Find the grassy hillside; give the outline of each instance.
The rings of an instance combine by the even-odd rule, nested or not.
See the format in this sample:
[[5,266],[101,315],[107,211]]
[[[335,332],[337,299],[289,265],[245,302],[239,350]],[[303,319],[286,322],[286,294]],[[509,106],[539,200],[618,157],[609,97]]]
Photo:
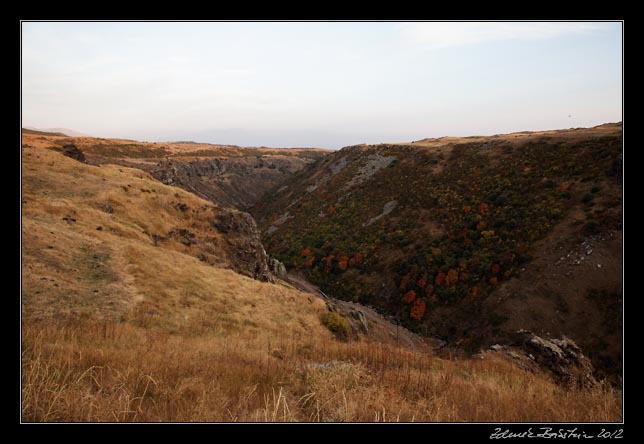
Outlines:
[[[622,215],[621,196],[621,124],[585,129],[488,137],[433,139],[411,144],[348,147],[325,158],[298,174],[288,186],[267,195],[257,213],[267,250],[287,265],[304,271],[312,281],[333,296],[373,305],[400,318],[407,326],[420,332],[435,334],[475,351],[482,339],[502,337],[502,325],[509,317],[486,301],[490,295],[531,268],[539,242],[574,213],[576,218],[567,231],[556,231],[556,235],[568,242],[560,248],[576,248],[585,241],[593,241],[598,249],[610,242],[621,244]],[[601,276],[591,279],[595,287],[586,290],[608,291],[615,304],[621,304],[621,248],[608,248],[603,272],[581,266],[559,280],[583,281],[589,276]],[[554,297],[562,300],[559,309],[575,317],[566,302],[576,288],[553,285]],[[547,312],[539,320],[528,319],[523,327],[548,332],[553,327],[542,322]],[[583,329],[564,332],[583,342]],[[552,275],[539,275],[542,280],[552,279]],[[529,299],[523,305],[537,304]]]
[[318,148],[291,148],[241,147],[233,145],[223,145],[189,142],[147,142],[125,139],[85,137],[71,137],[62,133],[38,131],[22,128],[23,144],[28,146],[48,148],[59,151],[65,144],[74,144],[78,147],[89,157],[104,157],[109,159],[122,158],[139,159],[182,158],[207,158],[212,157],[229,158],[238,158],[262,156],[291,156],[315,159],[323,157],[329,150]]
[[[525,372],[499,356],[484,353],[484,359],[454,362],[388,344],[337,341],[321,322],[326,310],[321,300],[285,285],[259,282],[230,270],[232,251],[226,240],[235,232],[222,233],[209,222],[221,210],[185,191],[160,184],[139,170],[115,166],[89,166],[67,158],[51,150],[29,147],[22,149],[22,420],[27,421],[568,421],[613,421],[621,419],[621,394],[610,389],[567,390],[555,385],[544,375]],[[204,242],[188,245],[166,233],[184,228],[212,245],[212,262],[197,259]]]
[[324,157],[330,150],[311,148],[282,149],[278,148],[254,148],[186,142],[151,143],[131,140],[82,137],[67,137],[62,134],[44,133],[23,129],[23,146],[47,148],[60,153],[67,144],[74,144],[83,152],[88,162],[95,165],[114,164],[142,169],[167,185],[175,185],[220,205],[245,211],[257,204],[265,192],[274,187],[279,187],[295,173],[317,159]]

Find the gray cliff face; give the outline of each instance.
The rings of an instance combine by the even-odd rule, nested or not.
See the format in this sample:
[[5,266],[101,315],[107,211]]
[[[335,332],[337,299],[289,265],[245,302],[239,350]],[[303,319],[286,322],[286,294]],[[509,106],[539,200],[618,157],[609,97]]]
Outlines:
[[148,172],[164,184],[177,186],[223,206],[236,208],[245,211],[251,209],[262,197],[268,191],[285,182],[295,173],[301,170],[313,160],[292,156],[260,156],[256,157],[226,158],[210,158],[186,161],[170,160],[162,160],[154,166],[145,167]]
[[218,230],[226,235],[225,239],[229,244],[231,255],[229,259],[234,269],[240,273],[258,280],[272,283],[274,279],[269,269],[268,257],[261,242],[259,232],[255,222],[250,214],[232,209],[220,209],[214,220],[210,223]]

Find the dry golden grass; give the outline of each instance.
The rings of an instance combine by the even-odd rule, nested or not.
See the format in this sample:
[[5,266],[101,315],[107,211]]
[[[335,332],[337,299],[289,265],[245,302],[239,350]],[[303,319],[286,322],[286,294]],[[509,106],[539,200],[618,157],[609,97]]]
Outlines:
[[[570,142],[572,142],[593,137],[601,137],[619,134],[622,132],[622,125],[620,121],[619,123],[609,123],[587,128],[581,128],[540,131],[526,131],[490,136],[449,136],[437,138],[429,138],[418,140],[413,142],[414,146],[429,148],[444,147],[451,144],[476,143],[495,141],[494,140],[509,142],[515,144],[520,144],[546,137],[553,137]],[[402,142],[398,144],[408,145],[411,142]]]
[[[143,231],[164,233],[173,228],[187,225],[199,233],[210,230],[209,224],[172,206],[178,200],[193,208],[206,203],[189,193],[159,184],[140,171],[115,166],[91,167],[41,148],[23,149],[22,378],[22,420],[27,421],[615,421],[621,420],[621,394],[603,386],[591,391],[566,390],[551,383],[547,377],[525,372],[496,356],[486,355],[484,360],[446,360],[387,344],[360,342],[339,343],[321,324],[325,304],[311,295],[281,285],[261,283],[196,259],[190,248],[170,240],[155,245]],[[115,210],[111,215],[99,208],[102,202],[109,202]],[[62,220],[71,213],[77,222]],[[219,232],[209,234],[225,243]],[[222,263],[228,253],[221,248]]]
[[326,148],[291,148],[287,149],[262,147],[242,147],[231,145],[221,145],[204,143],[146,142],[126,139],[59,136],[37,133],[32,133],[23,131],[22,136],[23,146],[34,148],[44,148],[61,147],[68,143],[73,143],[87,154],[107,155],[111,158],[110,150],[114,153],[129,154],[121,157],[132,157],[153,158],[160,155],[181,156],[233,156],[262,155],[277,156],[284,155],[313,156],[325,154],[334,151]]
[[[551,383],[543,376],[528,374],[495,356],[486,355],[486,360],[466,361],[449,361],[392,347],[366,343],[339,343],[323,335],[319,338],[294,334],[288,336],[288,330],[264,334],[237,332],[224,335],[206,333],[196,336],[169,333],[160,329],[136,327],[129,323],[61,321],[25,325],[23,329],[23,421],[447,421],[619,421],[621,416],[619,395],[604,387],[589,391],[568,391]],[[331,367],[313,363],[335,363]]]

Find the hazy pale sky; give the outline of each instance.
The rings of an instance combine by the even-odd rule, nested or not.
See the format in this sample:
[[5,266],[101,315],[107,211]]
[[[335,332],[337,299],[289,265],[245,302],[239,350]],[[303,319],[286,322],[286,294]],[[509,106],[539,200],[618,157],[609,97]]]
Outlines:
[[22,125],[42,128],[63,127],[101,137],[119,137],[153,141],[186,140],[243,145],[340,147],[352,144],[403,141],[450,135],[488,135],[507,132],[589,126],[622,120],[622,24],[613,22],[537,23],[397,23],[226,23],[144,23],[22,22]]

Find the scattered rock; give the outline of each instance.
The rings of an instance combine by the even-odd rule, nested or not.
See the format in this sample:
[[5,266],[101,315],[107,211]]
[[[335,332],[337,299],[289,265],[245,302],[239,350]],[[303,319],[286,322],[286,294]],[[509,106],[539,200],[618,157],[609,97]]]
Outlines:
[[97,226],[96,229],[98,231],[102,231],[103,227],[102,229],[102,226]]
[[346,367],[348,368],[353,366],[350,362],[343,361],[339,361],[333,360],[335,361],[323,362],[315,362],[303,364],[304,368],[311,369],[327,369],[337,367]]
[[366,157],[365,163],[352,178],[343,188],[344,192],[352,187],[352,186],[360,184],[367,180],[380,170],[388,166],[397,159],[395,156],[382,156],[377,152]]
[[285,279],[287,276],[287,272],[286,268],[283,263],[278,260],[275,258],[270,258],[269,261],[269,268],[271,273],[281,279]]
[[368,226],[372,224],[390,213],[397,207],[398,203],[395,199],[386,203],[385,204],[381,213],[378,215],[369,219],[366,223],[363,223],[363,226]]
[[84,163],[86,160],[84,155],[82,151],[74,145],[73,144],[70,144],[63,146],[62,154],[73,159]]
[[197,243],[195,234],[186,229],[182,228],[177,228],[179,229],[174,229],[169,232],[166,236],[177,239],[181,243],[186,246],[190,246]]
[[100,209],[109,214],[112,214],[113,212],[114,211],[112,206],[107,202],[104,202],[99,205]]
[[178,210],[184,212],[188,210],[189,208],[187,204],[180,202],[179,202],[174,205],[174,207]]
[[61,219],[69,223],[74,222],[76,222],[76,219],[70,215],[69,214],[65,216]]
[[[359,330],[361,330],[364,334],[368,334],[368,324],[366,316],[363,312],[357,309],[350,309],[349,314],[352,319],[357,321]],[[354,326],[350,319],[349,321],[353,328]]]

